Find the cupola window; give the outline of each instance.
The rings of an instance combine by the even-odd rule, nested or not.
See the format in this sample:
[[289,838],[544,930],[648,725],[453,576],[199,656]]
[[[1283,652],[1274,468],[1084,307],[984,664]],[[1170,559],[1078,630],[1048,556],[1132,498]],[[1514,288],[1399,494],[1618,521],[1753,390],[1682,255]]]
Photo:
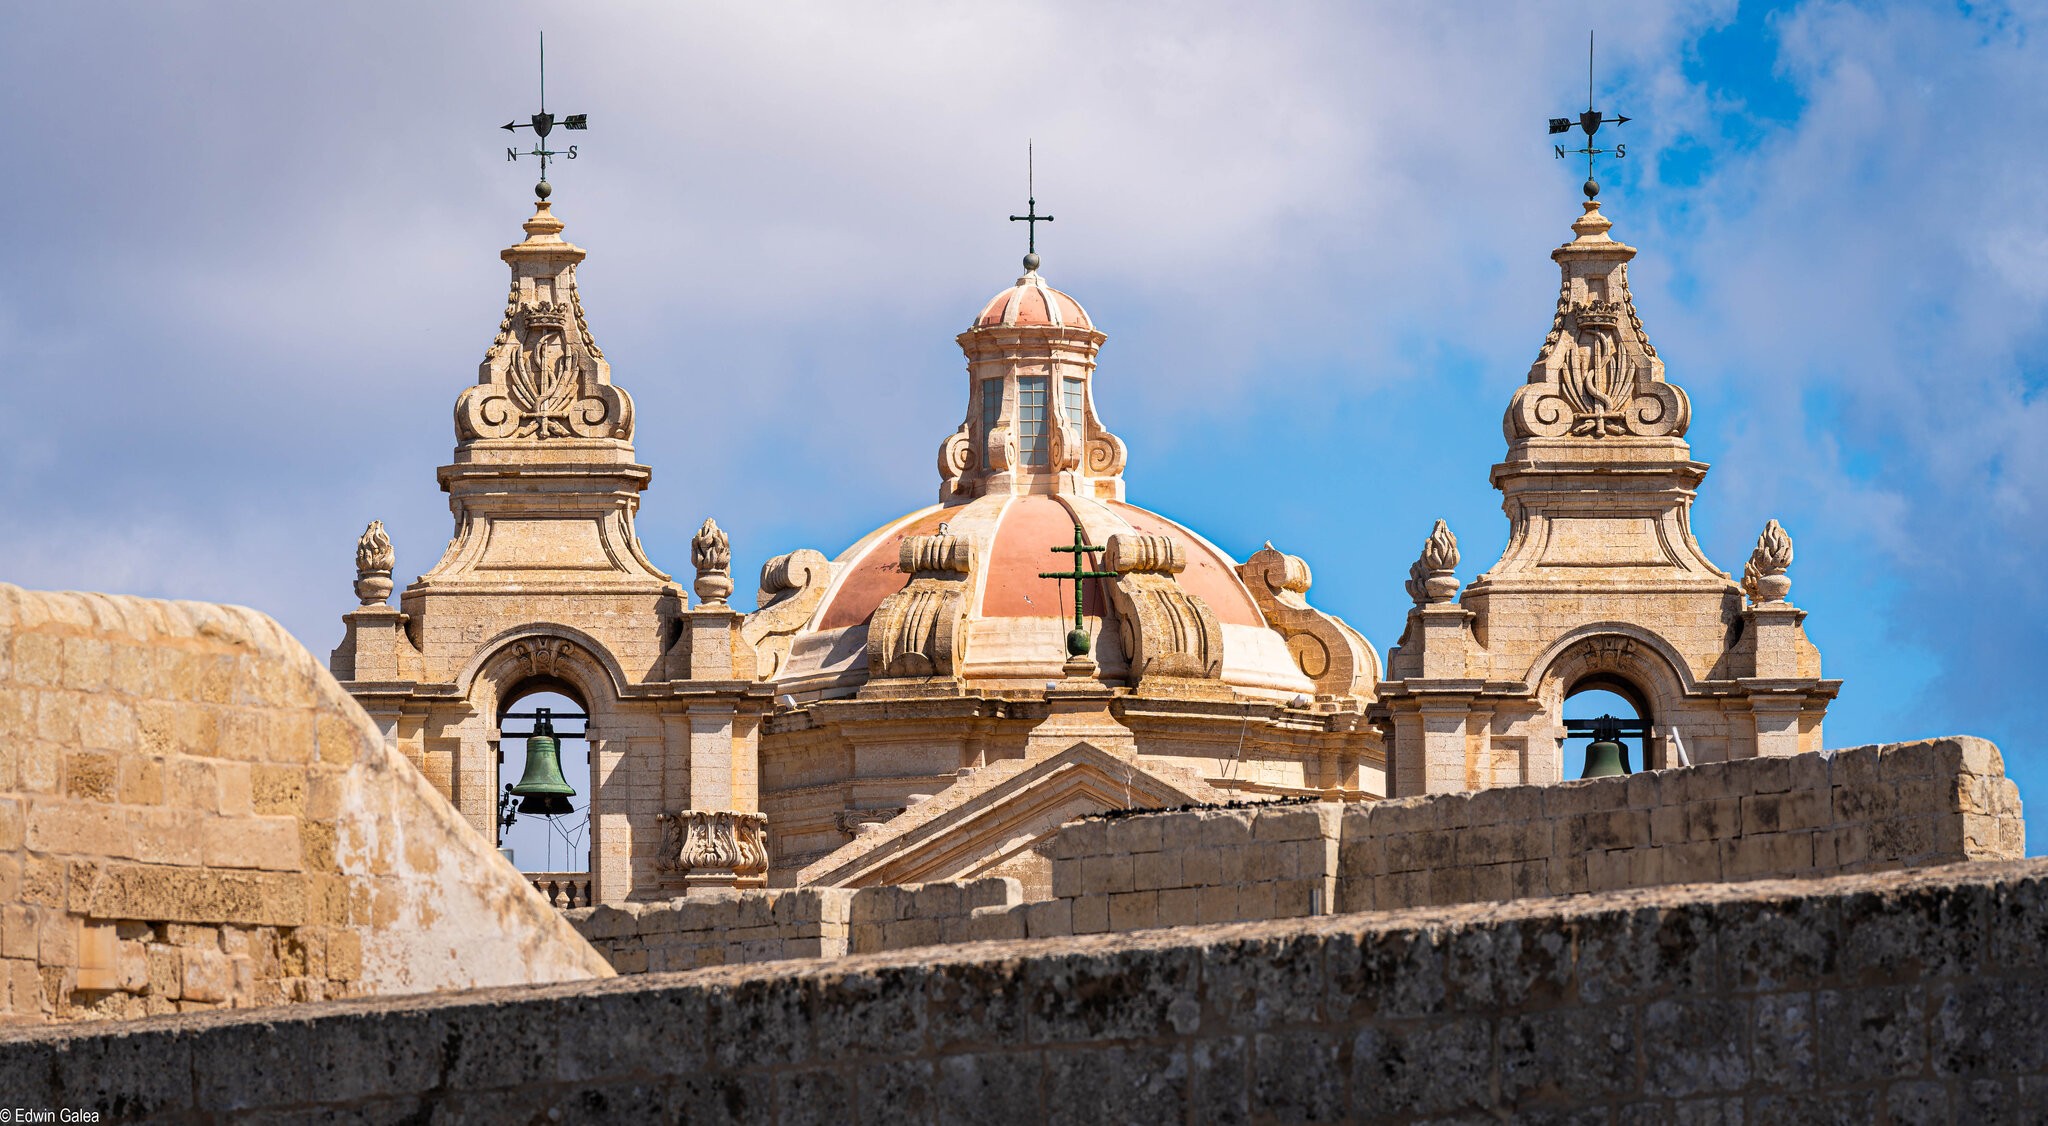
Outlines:
[[1048,395],[1048,378],[1043,376],[1027,376],[1018,378],[1017,432],[1021,459],[1026,466],[1042,467],[1049,464],[1049,437],[1047,427]]
[[1084,398],[1084,382],[1081,378],[1067,377],[1062,380],[1063,400],[1062,404],[1065,420],[1072,425],[1079,426],[1083,416]]
[[1003,381],[1000,377],[981,380],[982,435],[985,441],[988,435],[997,425],[1000,419],[1003,402]]

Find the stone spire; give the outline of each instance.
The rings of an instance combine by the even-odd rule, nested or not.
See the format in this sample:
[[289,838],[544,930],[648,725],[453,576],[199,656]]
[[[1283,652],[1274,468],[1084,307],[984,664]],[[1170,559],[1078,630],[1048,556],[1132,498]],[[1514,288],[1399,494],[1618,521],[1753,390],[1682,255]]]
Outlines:
[[1601,214],[1598,201],[1584,202],[1584,214],[1571,225],[1576,237],[1551,253],[1563,273],[1553,322],[1524,385],[1515,395],[1503,420],[1513,460],[1535,456],[1533,449],[1551,439],[1598,441],[1613,438],[1682,439],[1689,423],[1690,407],[1684,391],[1664,379],[1664,366],[1637,316],[1629,289],[1627,267],[1637,250],[1608,236],[1613,223]]
[[634,461],[632,398],[612,383],[609,364],[590,332],[579,295],[575,270],[587,252],[561,238],[564,225],[543,199],[523,225],[525,239],[499,253],[512,272],[503,315],[474,384],[463,391],[454,406],[457,442],[453,461],[438,474],[457,518],[455,537],[437,565],[408,588],[403,601],[409,609],[420,590],[433,587],[512,587],[550,571],[574,573],[580,582],[603,582],[680,593],[668,576],[646,559],[632,524],[651,471]]
[[961,503],[989,494],[1067,494],[1114,501],[1124,498],[1125,446],[1099,421],[1092,398],[1092,382],[1098,350],[1105,339],[1076,300],[1047,284],[1038,271],[1038,254],[1024,259],[1025,274],[985,304],[972,327],[957,338],[969,364],[967,419],[942,445],[939,457],[942,503]]
[[611,384],[609,364],[589,331],[577,290],[575,269],[587,253],[559,236],[565,224],[551,213],[551,205],[543,199],[523,226],[528,237],[500,253],[513,273],[502,321],[480,369],[478,382],[459,397],[455,413],[458,442],[466,447],[475,443],[542,442],[557,439],[594,439],[612,442],[629,457],[634,423],[631,397]]

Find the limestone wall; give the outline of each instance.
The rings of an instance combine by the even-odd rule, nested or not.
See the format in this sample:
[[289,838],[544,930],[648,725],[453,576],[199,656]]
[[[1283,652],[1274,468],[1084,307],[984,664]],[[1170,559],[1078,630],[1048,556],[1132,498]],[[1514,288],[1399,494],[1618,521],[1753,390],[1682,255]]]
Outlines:
[[0,1083],[13,1107],[70,1107],[153,1121],[534,1121],[1181,1122],[1348,1120],[1382,1122],[2030,1122],[2048,1102],[2048,948],[2048,860],[1802,881],[1753,883],[967,947],[466,994],[158,1019],[129,1025],[0,1031]]
[[1780,757],[1756,758],[1547,786],[1515,787],[1346,806],[1341,834],[1337,910],[1352,911],[1448,904],[1684,883],[1830,875],[2024,856],[2020,801],[1996,747],[1981,738],[1957,737]]
[[1083,819],[1061,828],[1053,846],[1051,900],[1026,903],[1017,881],[1004,879],[810,892],[835,899],[843,929],[826,933],[812,914],[792,913],[773,892],[732,893],[684,904],[571,913],[580,929],[625,973],[777,958],[829,956],[1008,938],[1039,938],[1571,894],[1687,883],[1821,876],[2023,856],[2025,838],[2018,797],[1995,746],[1978,738],[1956,737],[1781,758],[1748,759],[1630,776],[1363,803],[1277,804]]
[[18,1019],[138,1016],[221,1007],[607,976],[612,971],[380,736],[369,720],[317,661],[267,617],[239,608],[100,595],[28,592],[0,583],[0,1015]]
[[796,958],[837,957],[849,951],[849,915],[856,890],[835,888],[721,890],[668,901],[601,906],[567,912],[565,917],[620,973],[646,973]]

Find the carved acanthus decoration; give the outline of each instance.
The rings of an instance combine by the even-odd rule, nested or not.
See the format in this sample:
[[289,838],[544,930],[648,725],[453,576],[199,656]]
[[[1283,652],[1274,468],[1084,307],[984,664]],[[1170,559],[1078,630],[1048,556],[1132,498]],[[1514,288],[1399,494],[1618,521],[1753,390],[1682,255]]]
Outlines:
[[831,565],[822,553],[808,548],[770,559],[762,568],[756,611],[745,618],[740,627],[742,639],[756,650],[758,676],[770,680],[781,671],[796,633],[808,623],[825,597],[831,579]]
[[1277,551],[1269,542],[1236,569],[1270,627],[1283,636],[1299,670],[1316,684],[1319,695],[1371,699],[1380,671],[1376,653],[1364,638],[1340,619],[1308,605],[1305,595],[1312,585],[1312,571],[1303,559]]
[[528,240],[504,252],[514,274],[500,328],[481,366],[478,383],[464,391],[455,408],[459,441],[507,439],[540,440],[590,438],[631,441],[633,428],[631,396],[611,385],[608,364],[590,333],[576,286],[574,267],[584,253],[558,238],[562,225],[543,204],[526,225]]
[[1793,560],[1793,545],[1790,537],[1776,520],[1767,522],[1745,566],[1741,587],[1755,605],[1783,602],[1789,594],[1791,582],[1787,572]]
[[724,606],[733,589],[730,573],[731,553],[728,535],[716,525],[715,520],[707,518],[691,541],[692,562],[697,574],[693,589],[706,605]]
[[1664,381],[1663,364],[1650,344],[1629,292],[1626,265],[1634,250],[1606,236],[1611,224],[1589,203],[1587,213],[1573,226],[1580,236],[1554,253],[1562,269],[1562,283],[1553,322],[1525,386],[1517,391],[1505,418],[1509,438],[1683,437],[1689,423],[1689,401],[1682,390]]
[[956,670],[974,554],[971,539],[943,534],[904,537],[899,549],[899,569],[912,576],[904,588],[884,599],[870,620],[867,651],[870,678],[951,676]]
[[569,641],[557,638],[544,638],[518,641],[512,647],[511,652],[514,658],[526,665],[526,676],[557,676],[562,668],[566,667],[574,652],[574,646]]
[[663,844],[656,863],[659,870],[686,876],[711,873],[751,876],[766,873],[769,858],[766,814],[732,811],[684,810],[656,815],[663,830]]
[[1418,559],[1412,564],[1406,590],[1417,606],[1450,602],[1456,595],[1459,587],[1454,571],[1460,560],[1456,538],[1443,519],[1438,519],[1426,539]]
[[1173,576],[1186,566],[1185,550],[1168,536],[1125,534],[1111,535],[1106,542],[1105,565],[1119,577],[1106,581],[1117,615],[1121,641],[1135,680],[1154,676],[1215,679],[1221,676],[1223,646],[1220,622],[1201,598],[1182,589]]
[[1587,638],[1574,649],[1574,656],[1587,671],[1601,670],[1606,671],[1625,669],[1634,662],[1637,644],[1634,639],[1625,636],[1609,634]]
[[357,576],[353,587],[363,607],[383,604],[393,590],[392,573],[395,566],[395,550],[380,520],[372,520],[359,538],[355,553]]

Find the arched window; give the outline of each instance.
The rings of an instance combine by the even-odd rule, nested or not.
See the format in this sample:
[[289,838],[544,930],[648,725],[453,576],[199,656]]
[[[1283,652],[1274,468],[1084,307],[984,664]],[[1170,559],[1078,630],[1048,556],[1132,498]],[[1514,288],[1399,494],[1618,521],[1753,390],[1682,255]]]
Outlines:
[[[590,870],[588,832],[592,788],[585,719],[567,717],[587,715],[587,708],[570,694],[570,686],[552,678],[538,678],[522,684],[501,702],[499,720],[499,846],[522,872],[587,874]],[[508,802],[505,787],[519,783],[527,768],[529,735],[535,728],[533,716],[543,710],[549,712],[559,751],[559,764],[563,779],[575,790],[570,813],[551,817],[514,811],[518,798]],[[504,823],[509,812],[512,824]]]
[[1627,681],[1610,675],[1596,675],[1579,680],[1567,693],[1562,708],[1565,725],[1570,732],[1563,743],[1562,776],[1565,781],[1583,777],[1588,746],[1595,740],[1593,723],[1606,716],[1620,721],[1619,740],[1626,750],[1626,765],[1630,771],[1648,770],[1648,734],[1652,720],[1645,696]]

